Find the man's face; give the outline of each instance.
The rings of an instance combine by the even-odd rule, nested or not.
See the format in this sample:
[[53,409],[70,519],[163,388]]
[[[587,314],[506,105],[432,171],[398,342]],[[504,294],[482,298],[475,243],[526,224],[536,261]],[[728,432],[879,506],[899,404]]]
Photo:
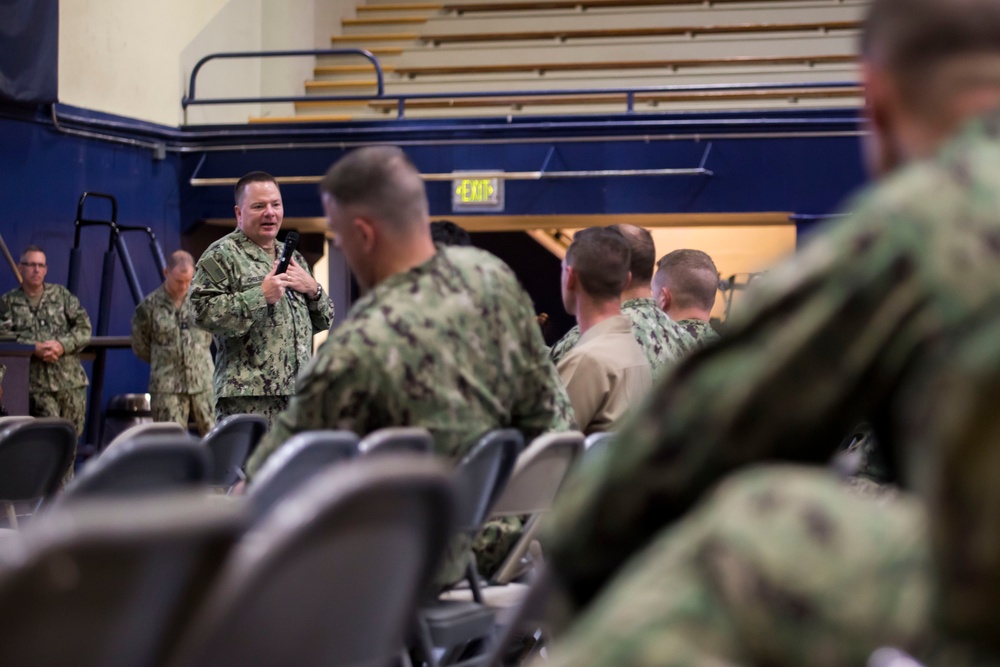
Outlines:
[[35,251],[25,252],[22,257],[19,266],[24,285],[30,289],[35,290],[42,287],[47,271],[47,263],[45,253]]
[[167,292],[172,298],[178,299],[186,295],[190,286],[194,273],[194,268],[190,265],[179,265],[166,271],[164,284]]
[[363,289],[370,289],[373,280],[369,276],[370,268],[364,248],[364,240],[355,222],[356,217],[350,209],[340,206],[335,198],[324,192],[322,199],[329,229],[334,233],[334,246],[343,253],[349,267],[356,279]]
[[238,228],[255,244],[265,249],[273,247],[274,242],[283,221],[283,212],[281,194],[276,184],[272,182],[252,182],[245,187],[242,202],[235,207]]

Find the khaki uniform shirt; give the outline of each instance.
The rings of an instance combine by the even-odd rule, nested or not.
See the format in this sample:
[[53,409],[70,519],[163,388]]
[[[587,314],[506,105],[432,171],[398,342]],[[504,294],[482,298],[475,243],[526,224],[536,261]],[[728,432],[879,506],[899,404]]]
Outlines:
[[577,345],[559,361],[557,368],[571,401],[579,430],[587,434],[612,430],[619,418],[644,398],[651,388],[652,380],[649,363],[635,339],[629,317],[618,315],[601,321],[582,335]]
[[212,390],[212,379],[214,368],[210,348],[212,340],[211,334],[195,326],[190,300],[187,295],[178,309],[173,300],[162,284],[138,305],[131,321],[131,347],[139,358],[151,363],[149,392],[156,393],[193,394]]
[[[314,334],[329,329],[333,315],[333,305],[325,293],[316,301],[311,301],[304,295],[290,290],[274,305],[267,304],[261,286],[265,275],[271,271],[275,257],[259,247],[237,229],[209,246],[198,262],[189,297],[197,325],[215,336],[217,352],[214,380],[216,397],[288,396],[294,393],[296,378],[311,358]],[[308,272],[308,266],[301,254],[294,252],[294,260]],[[276,243],[276,251],[279,256],[284,244]]]

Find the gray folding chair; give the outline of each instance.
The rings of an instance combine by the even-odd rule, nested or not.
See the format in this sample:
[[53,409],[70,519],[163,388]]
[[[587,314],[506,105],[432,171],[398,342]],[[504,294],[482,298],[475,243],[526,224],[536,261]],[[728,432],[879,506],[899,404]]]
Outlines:
[[374,431],[363,438],[358,445],[358,454],[365,455],[411,452],[428,454],[433,452],[433,439],[430,433],[426,428],[418,427],[388,427]]
[[354,458],[357,454],[358,436],[350,431],[323,430],[298,433],[272,453],[247,487],[247,495],[257,517],[262,517],[282,499],[303,486],[308,480],[327,466]]
[[[458,534],[464,534],[471,542],[481,527],[511,474],[516,459],[524,445],[522,435],[515,428],[488,432],[456,467],[455,476],[458,493],[456,526]],[[491,635],[494,625],[494,611],[485,605],[480,592],[477,572],[471,552],[466,555],[468,559],[466,580],[472,591],[472,599],[460,601],[435,598],[422,606],[417,619],[418,632],[417,641],[422,657],[429,665],[435,666],[439,663],[435,658],[436,649],[446,649],[439,664],[457,664],[469,644],[486,639]]]
[[175,422],[143,422],[127,428],[112,439],[104,448],[103,452],[115,449],[123,443],[132,441],[140,437],[183,435],[187,433],[187,429]]
[[0,431],[8,426],[15,424],[33,420],[33,417],[24,415],[13,415],[9,416],[0,416]]
[[0,665],[73,665],[77,667],[154,667],[162,663],[186,618],[198,604],[245,525],[245,515],[241,504],[213,502],[203,496],[160,496],[154,499],[136,498],[127,502],[92,500],[59,508],[39,517],[18,534],[18,541],[3,540],[3,551],[19,551],[18,559],[6,559],[0,570],[0,624],[4,638],[0,645]]
[[58,498],[57,505],[95,496],[117,496],[159,493],[206,488],[209,469],[209,453],[197,440],[185,433],[179,434],[141,437],[116,445],[85,466]]
[[4,504],[11,527],[16,528],[18,524],[13,502],[26,501],[43,501],[53,496],[59,489],[63,476],[73,463],[73,451],[77,438],[75,427],[68,420],[41,418],[11,423],[0,431],[0,503]]
[[287,497],[237,547],[201,612],[193,619],[171,667],[213,667],[217,665],[323,667],[331,665],[377,667],[390,665],[402,650],[404,637],[420,595],[433,576],[452,525],[454,494],[451,480],[442,463],[426,456],[399,455],[356,460],[318,473],[305,487]]
[[209,485],[229,488],[245,477],[243,473],[243,467],[259,441],[269,428],[267,419],[259,415],[239,414],[225,417],[202,440],[202,444],[211,452],[211,466],[208,481]]

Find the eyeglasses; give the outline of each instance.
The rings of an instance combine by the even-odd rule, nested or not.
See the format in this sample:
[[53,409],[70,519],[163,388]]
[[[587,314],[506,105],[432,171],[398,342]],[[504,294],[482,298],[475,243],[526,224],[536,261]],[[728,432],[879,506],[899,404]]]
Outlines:
[[43,263],[30,262],[19,262],[19,265],[27,268],[36,269],[43,269],[47,267],[47,264]]

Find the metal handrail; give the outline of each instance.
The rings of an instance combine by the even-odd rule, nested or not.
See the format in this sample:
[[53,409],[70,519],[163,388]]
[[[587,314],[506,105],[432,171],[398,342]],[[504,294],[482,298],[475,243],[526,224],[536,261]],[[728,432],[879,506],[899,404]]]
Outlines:
[[[218,59],[235,59],[334,55],[350,55],[363,57],[373,65],[376,74],[377,96],[382,97],[384,93],[384,74],[378,58],[369,51],[362,49],[314,49],[308,50],[226,52],[210,54],[200,59],[193,68],[188,87],[188,95],[183,98],[181,104],[185,110],[191,105],[286,102],[301,101],[297,98],[285,97],[226,98],[196,99],[196,79],[201,68],[210,61]],[[329,99],[344,99],[337,97],[333,97]]]

